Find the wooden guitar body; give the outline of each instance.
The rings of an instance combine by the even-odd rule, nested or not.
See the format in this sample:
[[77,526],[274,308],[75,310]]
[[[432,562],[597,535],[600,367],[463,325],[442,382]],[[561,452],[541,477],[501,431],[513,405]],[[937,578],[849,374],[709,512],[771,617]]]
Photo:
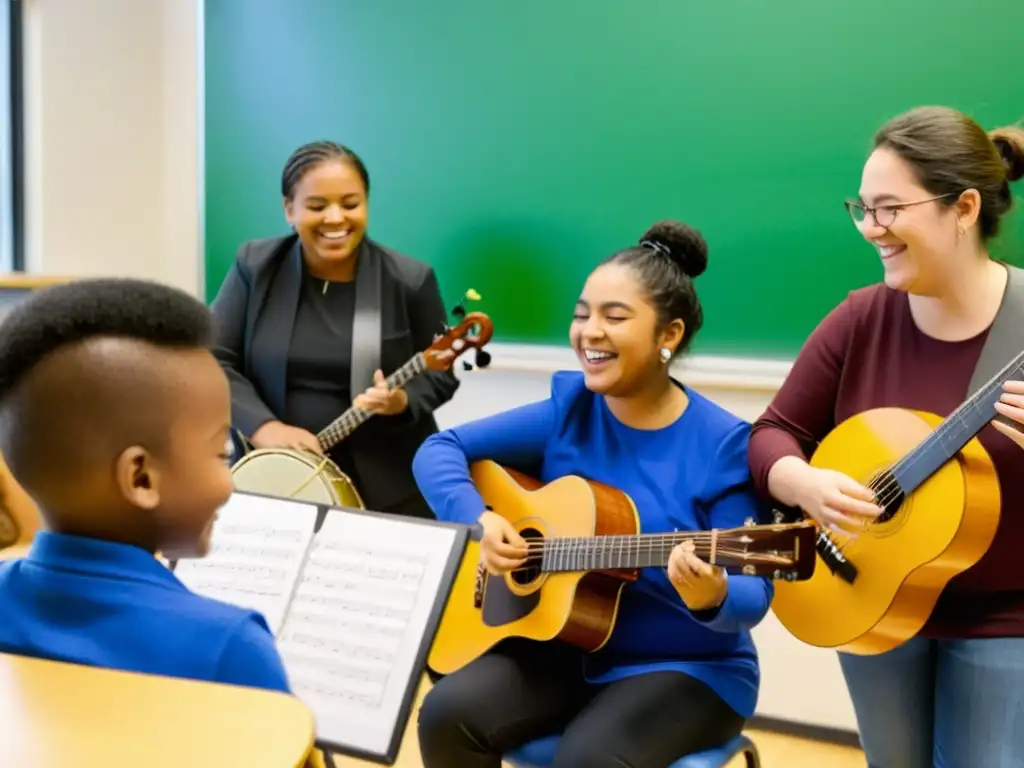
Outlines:
[[[990,457],[975,437],[897,505],[854,538],[835,532],[830,536],[858,573],[852,584],[837,575],[819,558],[813,575],[806,581],[777,583],[772,609],[784,626],[799,639],[809,644],[864,655],[886,652],[916,635],[928,620],[943,589],[952,578],[978,562],[992,543],[1000,518],[1000,487]],[[912,461],[912,453],[943,420],[932,414],[893,408],[870,410],[844,421],[823,440],[811,459],[811,466],[839,470],[867,486],[896,461]],[[883,483],[877,498],[884,503],[888,486]]]
[[[558,638],[589,652],[605,645],[613,629],[622,586],[637,578],[637,570],[549,573],[528,570],[483,579],[483,595],[478,594],[479,544],[473,540],[468,544],[428,659],[428,666],[442,674],[449,674],[490,649],[501,640],[512,636],[544,641]],[[581,537],[639,533],[639,522],[632,500],[621,491],[575,476],[563,477],[544,485],[487,460],[472,465],[473,482],[489,507],[509,521],[523,537]]]

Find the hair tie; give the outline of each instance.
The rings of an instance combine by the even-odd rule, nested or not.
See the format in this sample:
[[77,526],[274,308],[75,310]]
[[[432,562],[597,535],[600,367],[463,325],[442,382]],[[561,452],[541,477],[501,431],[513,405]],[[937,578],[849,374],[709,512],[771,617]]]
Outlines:
[[650,240],[642,240],[639,244],[640,247],[645,247],[653,250],[663,255],[667,258],[671,258],[671,250],[665,245],[659,242]]

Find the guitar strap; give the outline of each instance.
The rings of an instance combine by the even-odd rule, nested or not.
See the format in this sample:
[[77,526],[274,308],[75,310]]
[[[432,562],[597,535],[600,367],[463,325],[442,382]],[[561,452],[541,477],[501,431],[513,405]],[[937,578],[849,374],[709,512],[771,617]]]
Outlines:
[[384,256],[368,238],[364,237],[357,255],[354,316],[353,320],[350,377],[350,395],[353,399],[372,385],[374,372],[380,367],[382,331],[382,277]]
[[[1001,304],[980,355],[971,379],[966,397],[968,398],[980,389],[1006,366],[1008,362],[1021,353],[1024,348],[1024,270],[1005,264],[1008,272],[1007,284]],[[1019,430],[1019,426],[1000,415],[997,419]]]

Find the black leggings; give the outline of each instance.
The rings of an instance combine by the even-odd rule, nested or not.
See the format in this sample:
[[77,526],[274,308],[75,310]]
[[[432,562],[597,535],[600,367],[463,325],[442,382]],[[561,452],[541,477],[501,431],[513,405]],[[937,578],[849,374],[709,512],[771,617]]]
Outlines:
[[436,519],[436,517],[423,497],[418,492],[398,502],[383,507],[376,511],[412,517],[431,519]]
[[424,768],[500,768],[502,754],[534,739],[563,731],[553,768],[665,768],[680,757],[721,745],[740,733],[746,721],[705,684],[683,673],[672,671],[651,672],[600,685],[588,684],[582,676],[582,653],[563,644],[508,640],[452,675],[438,679],[421,706],[418,726],[420,747]]

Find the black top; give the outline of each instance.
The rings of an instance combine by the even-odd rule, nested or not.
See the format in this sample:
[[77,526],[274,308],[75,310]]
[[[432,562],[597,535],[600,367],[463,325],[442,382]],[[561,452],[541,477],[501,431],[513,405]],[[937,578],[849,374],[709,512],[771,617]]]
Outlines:
[[[317,434],[351,406],[350,373],[355,292],[355,282],[330,282],[315,278],[305,270],[288,355],[284,422]],[[330,457],[357,487],[361,484],[344,440],[329,451]]]

